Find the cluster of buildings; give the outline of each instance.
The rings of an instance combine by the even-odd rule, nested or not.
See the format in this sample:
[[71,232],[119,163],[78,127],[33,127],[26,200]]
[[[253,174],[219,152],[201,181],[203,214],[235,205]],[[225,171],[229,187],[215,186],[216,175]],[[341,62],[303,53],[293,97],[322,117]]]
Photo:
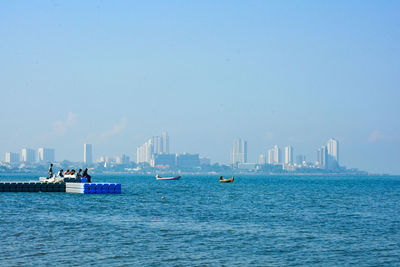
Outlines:
[[267,165],[279,165],[284,170],[294,171],[298,168],[315,168],[329,170],[337,170],[340,168],[339,163],[339,142],[333,138],[328,140],[327,145],[321,147],[317,152],[317,160],[313,163],[306,162],[306,158],[305,155],[298,155],[294,159],[293,146],[285,146],[283,149],[276,145],[267,151],[267,153],[260,155],[257,163],[249,163],[247,160],[247,142],[239,138],[234,140],[233,147],[231,151],[231,164],[234,168],[243,169],[254,169],[260,166]]
[[11,164],[28,163],[30,164],[40,162],[38,163],[43,163],[54,162],[55,160],[55,150],[51,148],[45,148],[44,147],[37,149],[37,150],[29,148],[22,148],[21,153],[11,152],[6,152],[5,155],[5,162]]
[[206,158],[201,158],[199,154],[179,153],[181,154],[170,153],[169,146],[169,137],[167,132],[163,132],[160,136],[154,136],[147,140],[144,144],[137,148],[137,159],[136,163],[142,166],[146,166],[147,165],[154,168],[163,169],[191,169],[199,167],[202,165],[210,165],[210,160]]
[[331,170],[339,168],[339,146],[338,141],[334,139],[330,139],[326,145],[317,150],[317,158],[316,165],[321,168],[324,169],[329,169]]
[[[55,162],[55,148],[46,148],[42,147],[37,149],[26,148],[22,148],[21,153],[13,152],[5,152],[5,162],[9,164],[14,164],[25,163],[29,164],[40,163],[48,163]],[[84,149],[83,162],[90,165],[93,161],[92,146],[91,144],[84,144]]]
[[128,165],[130,162],[130,157],[126,155],[118,156],[117,157],[101,156],[100,157],[96,162],[94,162],[93,157],[93,145],[91,144],[84,144],[83,157],[83,161],[86,165],[90,165],[94,163],[100,163],[105,167],[106,167],[111,164],[115,164]]
[[154,136],[147,141],[141,146],[137,148],[137,163],[147,163],[151,164],[151,163],[157,155],[169,155],[169,138],[168,134],[165,132],[160,136]]
[[130,157],[124,154],[121,156],[117,156],[113,157],[107,156],[101,156],[97,161],[97,163],[103,163],[105,168],[109,164],[119,164],[128,165],[130,162]]

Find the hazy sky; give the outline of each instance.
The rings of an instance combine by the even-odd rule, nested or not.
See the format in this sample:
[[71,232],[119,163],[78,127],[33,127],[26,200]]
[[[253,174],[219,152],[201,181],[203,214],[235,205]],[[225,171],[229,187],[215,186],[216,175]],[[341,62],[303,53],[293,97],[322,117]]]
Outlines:
[[228,162],[234,137],[240,137],[248,141],[249,160],[254,161],[274,145],[293,145],[295,154],[305,154],[308,160],[315,161],[317,149],[333,136],[340,141],[340,164],[375,172],[400,173],[400,1],[136,1],[0,1],[0,160],[7,151],[18,152],[24,147],[38,148],[42,146],[56,148],[56,159],[82,160],[84,142],[93,143],[94,157],[127,154],[136,160],[136,148],[152,136],[168,130],[172,152],[198,153],[218,162]]

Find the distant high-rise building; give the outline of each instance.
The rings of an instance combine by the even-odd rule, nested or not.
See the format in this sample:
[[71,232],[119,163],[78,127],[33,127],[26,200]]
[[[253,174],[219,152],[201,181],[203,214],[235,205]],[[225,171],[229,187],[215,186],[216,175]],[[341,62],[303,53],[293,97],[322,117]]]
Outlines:
[[161,152],[165,154],[169,154],[169,137],[167,132],[163,132],[161,138],[161,143],[162,147]]
[[20,161],[20,155],[18,153],[8,152],[5,155],[5,162],[12,164],[17,163]]
[[292,165],[293,163],[293,148],[290,146],[286,146],[285,149],[285,159],[284,161],[285,165]]
[[160,136],[154,136],[152,137],[153,153],[156,154],[161,154],[162,152],[163,145],[162,144],[162,140]]
[[137,146],[136,155],[136,163],[140,163],[144,162],[143,157],[144,159],[143,155],[143,151],[142,146],[138,147]]
[[268,164],[274,164],[274,149],[269,149],[268,152]]
[[148,163],[150,164],[154,154],[153,138],[151,138],[141,146],[137,148],[137,163]]
[[39,148],[38,151],[38,161],[41,162],[54,162],[55,160],[55,150],[50,148]]
[[327,148],[326,146],[322,146],[317,152],[317,161],[320,168],[324,168],[324,169],[328,167],[328,155]]
[[91,164],[93,162],[92,145],[93,144],[84,144],[84,163],[87,164]]
[[268,164],[278,164],[282,163],[282,153],[280,148],[276,145],[273,148],[268,150]]
[[154,136],[152,137],[153,153],[156,154],[169,154],[169,138],[167,133],[165,132],[163,132],[161,136]]
[[239,138],[240,139],[235,139],[231,153],[231,163],[235,165],[235,164],[242,163],[246,163],[247,161],[247,143],[246,141]]
[[330,169],[335,169],[339,167],[339,145],[338,141],[332,138],[328,140],[327,146],[328,162],[327,162],[329,170]]
[[328,154],[329,168],[335,168],[339,167],[339,142],[336,140],[332,138],[328,140],[328,144],[326,146],[328,150]]
[[21,155],[22,157],[22,161],[26,163],[32,163],[36,161],[36,154],[34,149],[24,148],[22,151]]
[[150,164],[154,160],[154,156],[156,155],[163,154],[169,154],[169,139],[168,135],[165,131],[161,136],[154,136],[146,142],[141,146],[137,148],[137,163],[142,163],[146,162]]
[[276,145],[275,145],[273,149],[274,149],[274,162],[275,164],[279,164],[282,163],[282,153],[280,148]]
[[152,160],[154,152],[153,139],[152,137],[151,139],[150,139],[137,149],[137,163],[143,163],[145,162],[150,163],[151,159]]

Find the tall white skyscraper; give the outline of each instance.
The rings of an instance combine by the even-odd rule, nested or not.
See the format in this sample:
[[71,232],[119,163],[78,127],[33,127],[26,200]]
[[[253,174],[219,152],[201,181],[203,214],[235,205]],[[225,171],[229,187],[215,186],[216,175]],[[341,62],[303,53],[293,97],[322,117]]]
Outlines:
[[284,161],[285,165],[292,165],[293,163],[293,150],[292,146],[286,146],[285,149],[285,159]]
[[18,153],[8,152],[5,155],[5,162],[12,164],[14,163],[18,163],[20,161],[20,157]]
[[154,153],[153,138],[151,138],[141,146],[137,148],[137,163],[146,163],[144,162],[150,163],[153,157]]
[[268,151],[268,155],[267,160],[268,164],[274,164],[274,151],[273,149],[269,149]]
[[32,163],[36,161],[36,154],[34,149],[24,148],[23,150],[22,148],[21,158],[22,156],[22,161],[26,163]]
[[84,163],[87,164],[91,164],[93,161],[92,148],[92,144],[84,144]]
[[55,150],[50,148],[39,148],[38,151],[38,161],[41,162],[54,162],[55,160]]
[[268,164],[278,164],[282,163],[282,153],[280,148],[276,145],[272,148],[273,149],[268,150]]
[[339,145],[338,141],[332,138],[333,139],[329,139],[327,144],[328,154],[330,156],[338,163],[339,163]]
[[239,138],[240,139],[235,139],[231,153],[231,163],[233,164],[242,163],[246,163],[247,161],[247,143],[246,141]]
[[156,154],[161,154],[162,152],[163,145],[162,144],[162,140],[160,136],[154,136],[152,137],[153,153]]
[[317,152],[317,160],[320,167],[321,168],[328,168],[328,157],[327,148],[326,146],[322,146]]
[[328,157],[327,164],[329,169],[335,169],[339,167],[339,145],[338,141],[332,138],[333,139],[329,139],[327,145],[327,151]]
[[163,132],[161,137],[161,141],[162,147],[161,152],[165,154],[169,154],[169,137],[167,132]]

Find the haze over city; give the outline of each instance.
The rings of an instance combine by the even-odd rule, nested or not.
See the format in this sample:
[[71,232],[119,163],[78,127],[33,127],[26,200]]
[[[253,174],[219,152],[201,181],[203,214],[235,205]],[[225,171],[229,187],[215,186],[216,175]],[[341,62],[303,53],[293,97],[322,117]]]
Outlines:
[[309,2],[305,3],[252,1],[233,4],[227,1],[190,3],[180,2],[157,2],[135,3],[127,1],[100,2],[94,3],[43,1],[39,2],[0,2],[0,73],[1,107],[0,160],[4,160],[4,153],[10,151],[20,152],[22,147],[51,147],[56,149],[56,160],[82,161],[82,144],[93,143],[94,157],[125,154],[136,160],[136,149],[150,137],[168,131],[170,138],[170,152],[198,153],[214,162],[229,163],[233,139],[241,137],[247,141],[249,161],[256,162],[260,154],[265,153],[275,145],[294,147],[294,154],[305,154],[308,160],[316,160],[316,151],[332,137],[340,141],[340,164],[373,172],[400,174],[400,146],[399,102],[400,60],[400,3],[368,1],[346,3]]

